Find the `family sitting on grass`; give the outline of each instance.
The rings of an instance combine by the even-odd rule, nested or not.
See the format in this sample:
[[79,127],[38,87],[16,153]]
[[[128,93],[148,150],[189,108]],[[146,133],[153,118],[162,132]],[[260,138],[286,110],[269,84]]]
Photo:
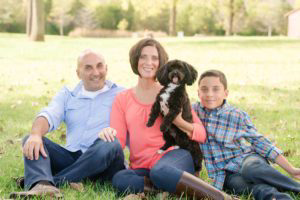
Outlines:
[[[266,200],[293,199],[287,192],[300,193],[300,183],[291,179],[300,179],[300,169],[289,163],[280,150],[262,135],[258,133],[255,127],[246,113],[230,105],[226,100],[228,93],[226,77],[222,72],[215,70],[206,71],[200,76],[198,94],[200,101],[192,105],[193,122],[186,122],[179,113],[173,123],[191,139],[198,142],[202,151],[208,176],[212,179],[212,184],[206,183],[196,176],[192,156],[187,150],[171,147],[162,153],[157,152],[165,143],[160,127],[162,117],[158,118],[152,127],[146,126],[153,103],[162,87],[156,79],[156,71],[168,62],[168,55],[160,43],[153,39],[142,39],[132,47],[129,54],[132,71],[138,76],[138,81],[135,87],[126,90],[112,82],[106,80],[107,66],[102,55],[90,50],[85,51],[78,57],[77,75],[81,80],[74,90],[63,88],[53,99],[48,106],[40,112],[34,121],[30,135],[25,137],[23,141],[23,149],[25,170],[24,183],[25,192],[14,192],[10,194],[10,198],[25,198],[49,196],[62,199],[63,195],[58,188],[63,184],[78,184],[85,180],[98,181],[110,181],[120,195],[130,195],[134,199],[144,198],[143,193],[165,191],[180,197],[188,197],[198,199],[237,199],[237,197],[228,195],[224,191],[234,195],[253,195],[254,199]],[[57,129],[63,121],[67,127],[67,143],[65,148],[44,137],[47,133]],[[130,167],[125,169],[123,150],[127,144],[130,150]],[[280,173],[270,165],[269,161],[276,163],[293,177],[291,178]]]

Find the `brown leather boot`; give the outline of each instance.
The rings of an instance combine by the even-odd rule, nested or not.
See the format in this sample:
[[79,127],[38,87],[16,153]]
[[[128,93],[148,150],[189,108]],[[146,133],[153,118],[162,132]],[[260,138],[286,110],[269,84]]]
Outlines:
[[160,191],[156,189],[151,181],[148,177],[144,176],[144,192],[147,193],[158,192]]
[[194,196],[196,200],[200,199],[221,200],[232,200],[233,198],[225,193],[219,190],[218,190],[209,184],[196,177],[189,173],[185,172],[184,171],[176,187],[176,194],[181,196],[183,192],[184,193],[189,197],[193,198]]

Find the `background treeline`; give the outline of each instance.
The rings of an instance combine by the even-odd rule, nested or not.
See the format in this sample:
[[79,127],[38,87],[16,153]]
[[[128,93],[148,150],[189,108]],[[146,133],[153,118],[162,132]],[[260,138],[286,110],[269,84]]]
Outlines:
[[[62,0],[43,0],[46,29],[46,34],[60,34],[67,35],[72,31],[79,29],[91,31],[96,30],[117,30],[133,32],[149,30],[150,31],[159,31],[170,35],[174,35],[179,31],[183,31],[185,35],[231,35],[235,34],[240,35],[281,35],[285,34],[287,20],[285,16],[286,13],[300,6],[300,0]],[[0,32],[26,32],[26,12],[27,0],[0,0]]]

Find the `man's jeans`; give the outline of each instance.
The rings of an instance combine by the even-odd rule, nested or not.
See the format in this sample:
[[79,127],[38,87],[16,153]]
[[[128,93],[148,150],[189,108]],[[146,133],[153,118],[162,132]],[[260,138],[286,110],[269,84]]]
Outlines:
[[224,188],[237,194],[250,194],[252,191],[252,194],[256,200],[270,200],[274,199],[279,200],[284,200],[293,199],[287,194],[281,192],[290,191],[295,192],[296,194],[300,192],[300,184],[287,176],[282,174],[271,166],[268,163],[264,158],[256,154],[246,157],[242,164],[241,170],[237,173],[233,173],[227,172]]
[[[58,186],[64,183],[71,182],[79,182],[85,179],[105,181],[107,180],[111,180],[114,174],[120,170],[125,168],[124,165],[124,155],[119,142],[117,139],[112,142],[105,142],[99,139],[98,139],[90,146],[86,152],[82,153],[80,150],[76,152],[71,152],[50,140],[43,136],[44,147],[48,157],[44,158],[40,153],[39,160],[30,160],[24,157],[25,175],[25,189],[28,190],[37,182],[43,180],[51,182],[53,185]],[[27,135],[23,141],[23,145],[28,138]]]

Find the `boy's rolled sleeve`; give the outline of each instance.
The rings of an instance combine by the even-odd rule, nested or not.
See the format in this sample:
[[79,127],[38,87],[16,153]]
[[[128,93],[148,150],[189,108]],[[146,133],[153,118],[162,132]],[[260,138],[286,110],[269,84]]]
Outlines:
[[251,144],[254,149],[254,151],[263,157],[266,158],[272,162],[275,162],[275,160],[279,154],[280,155],[282,152],[282,151],[272,144],[272,142],[266,138],[261,134],[257,133],[257,131],[255,127],[247,114],[244,114],[244,124],[246,128],[244,135],[245,137]]
[[268,159],[269,160],[274,163],[275,163],[276,158],[283,153],[282,150],[278,149],[277,147],[273,146],[270,150],[267,156],[266,156]]

